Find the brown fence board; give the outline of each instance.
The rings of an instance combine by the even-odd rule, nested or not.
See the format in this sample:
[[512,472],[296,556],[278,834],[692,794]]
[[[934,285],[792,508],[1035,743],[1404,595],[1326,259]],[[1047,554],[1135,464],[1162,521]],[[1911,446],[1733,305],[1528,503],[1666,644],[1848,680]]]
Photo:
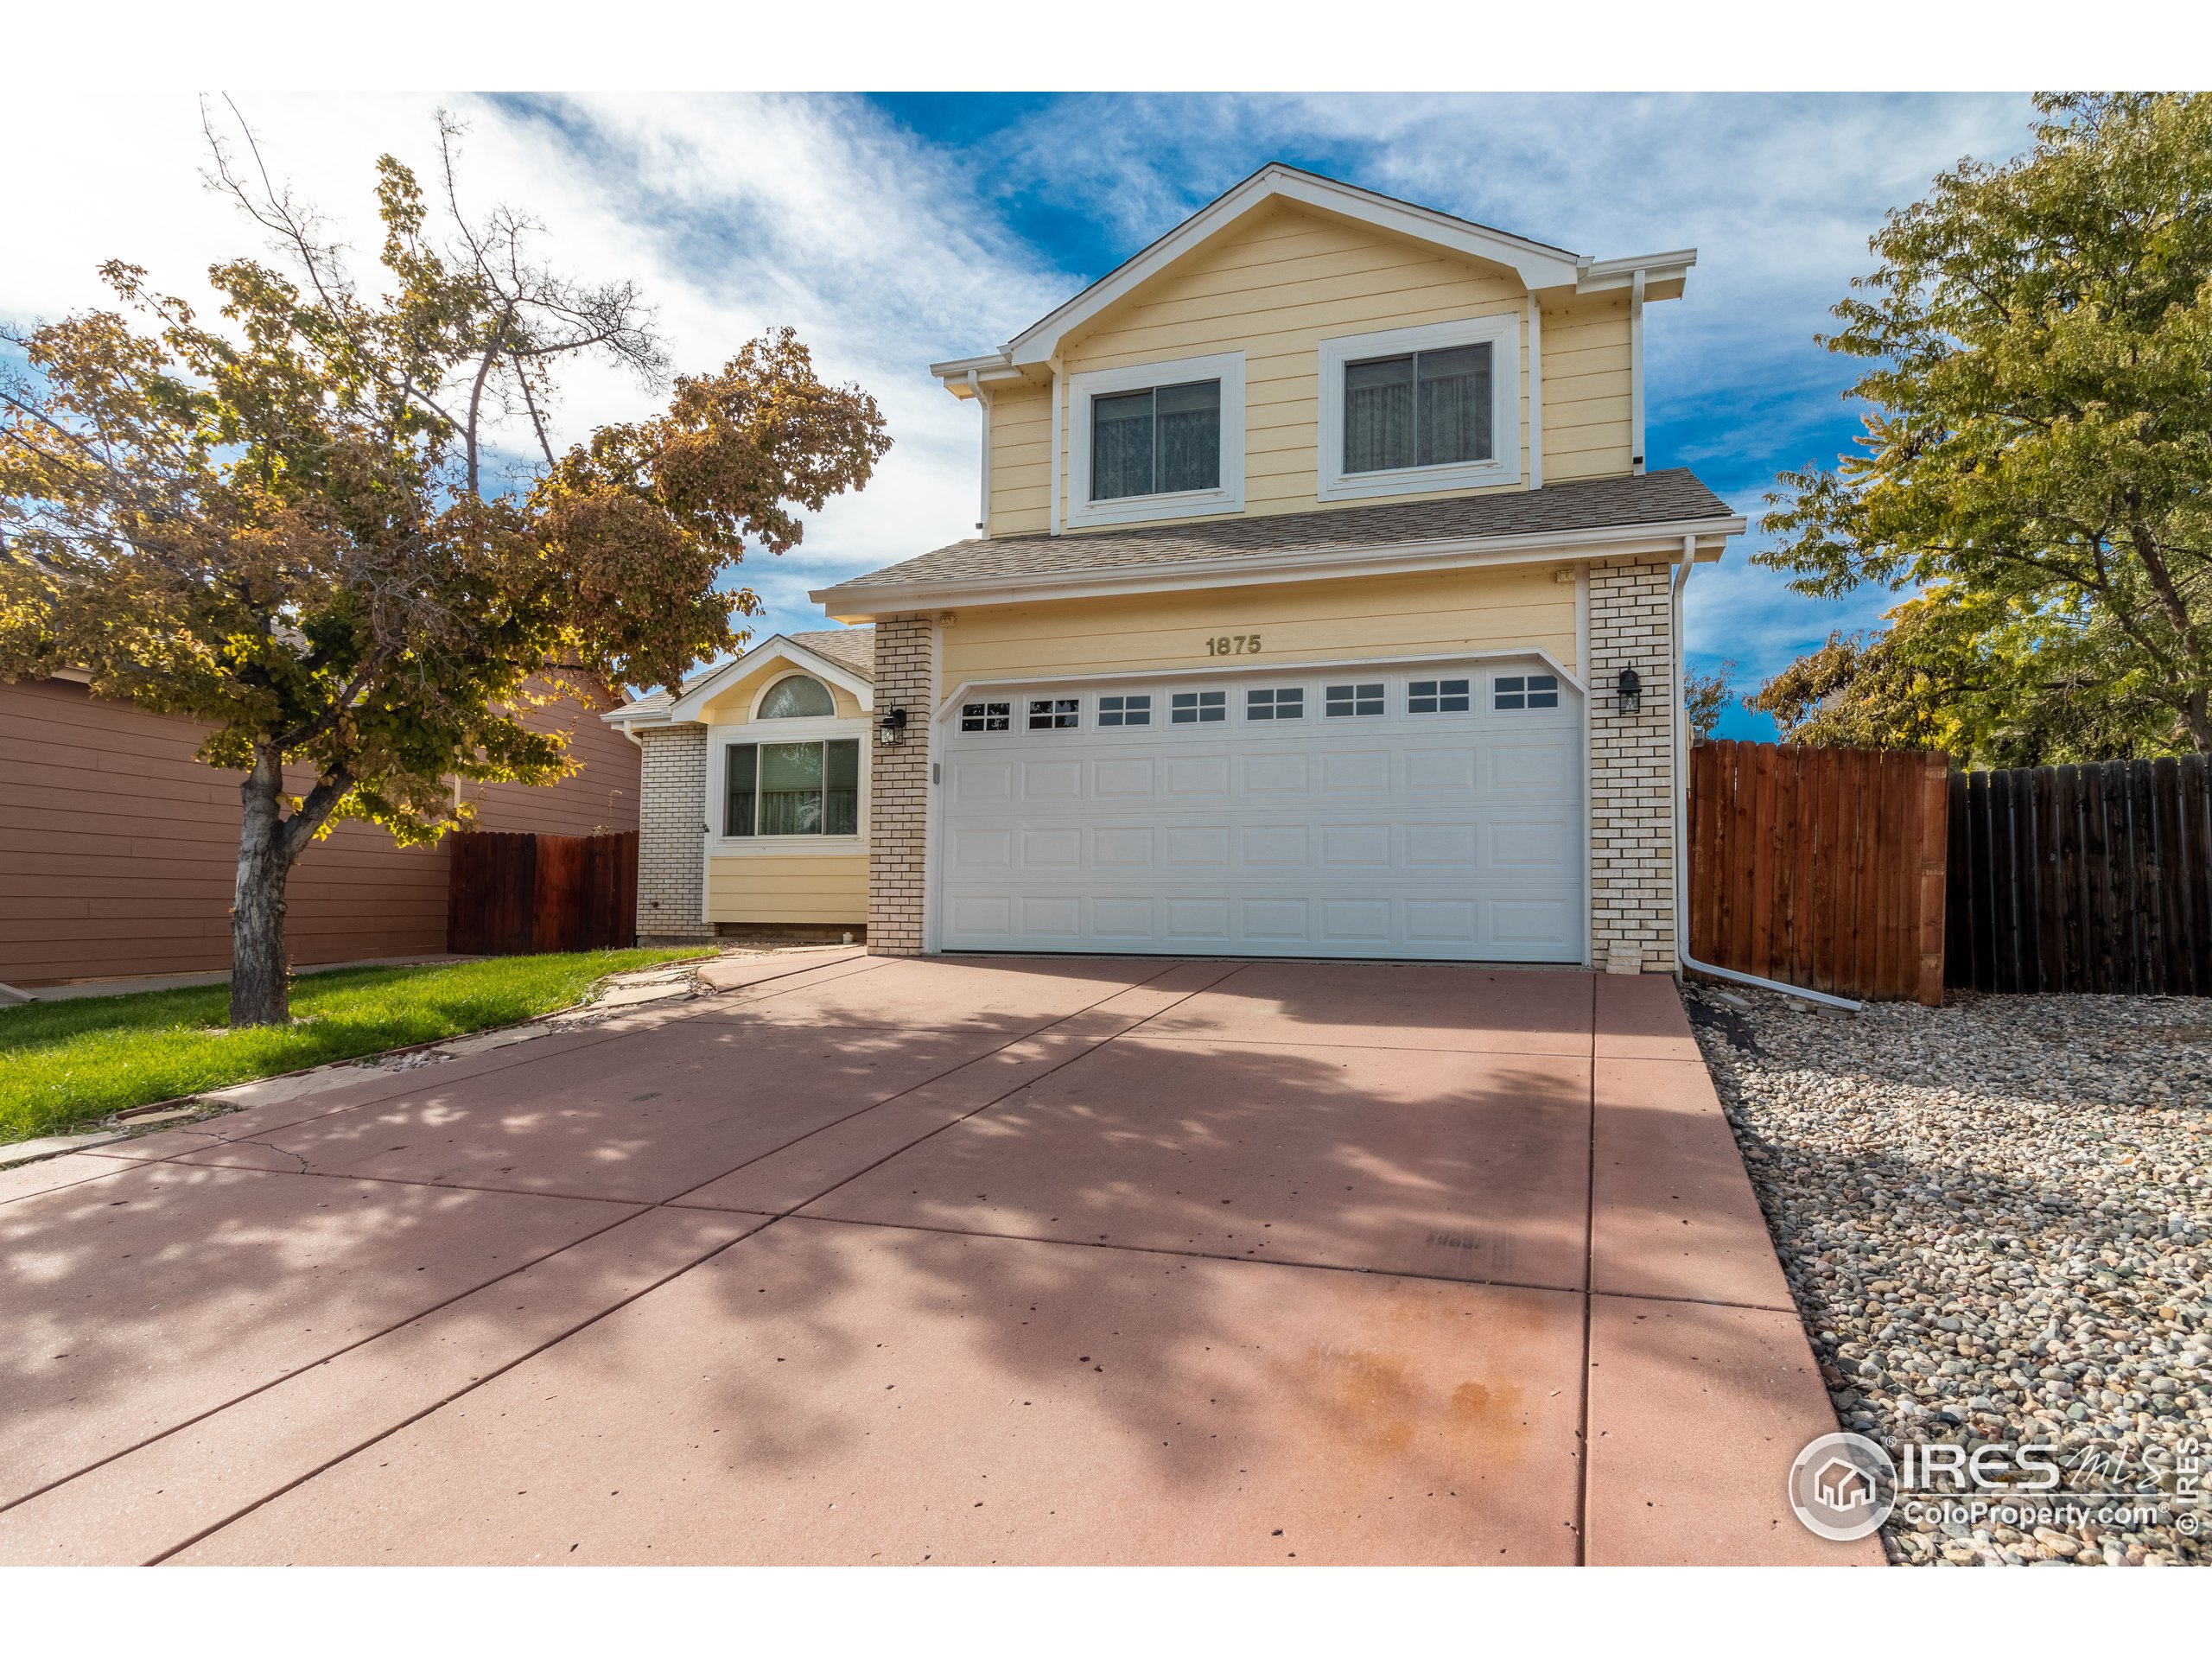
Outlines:
[[1723,741],[1696,747],[1689,764],[1691,953],[1714,965],[1843,995],[1915,997],[1940,1001],[1947,938],[1954,925],[1946,912],[1947,837],[1955,833],[1944,757],[1802,748]]
[[2212,995],[2212,775],[2202,756],[1971,773],[1950,781],[1955,817],[1948,848],[1945,982],[1999,993],[2074,992]]
[[633,944],[639,836],[635,833],[582,836],[468,831],[453,836],[448,905],[448,949],[461,954],[501,955],[613,948]]

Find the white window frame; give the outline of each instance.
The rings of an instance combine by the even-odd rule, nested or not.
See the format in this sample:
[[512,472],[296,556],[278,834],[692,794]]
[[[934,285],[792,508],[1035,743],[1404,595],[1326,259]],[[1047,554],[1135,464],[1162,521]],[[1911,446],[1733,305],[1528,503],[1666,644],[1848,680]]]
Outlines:
[[[864,854],[868,845],[874,722],[866,717],[831,716],[734,721],[708,726],[707,851],[709,857]],[[727,805],[727,754],[729,745],[814,741],[853,739],[859,742],[857,833],[849,836],[814,835],[760,835],[733,837],[725,834],[723,817]]]
[[[1075,374],[1070,379],[1067,524],[1072,528],[1242,512],[1245,500],[1245,357],[1240,351]],[[1097,397],[1208,380],[1220,382],[1220,482],[1217,488],[1118,498],[1101,502],[1091,501],[1092,401]]]
[[[1319,394],[1318,499],[1337,501],[1520,483],[1522,474],[1523,432],[1520,358],[1521,310],[1512,313],[1321,340],[1319,348]],[[1349,474],[1343,469],[1345,366],[1353,361],[1484,344],[1492,346],[1492,431],[1497,454],[1493,460]]]

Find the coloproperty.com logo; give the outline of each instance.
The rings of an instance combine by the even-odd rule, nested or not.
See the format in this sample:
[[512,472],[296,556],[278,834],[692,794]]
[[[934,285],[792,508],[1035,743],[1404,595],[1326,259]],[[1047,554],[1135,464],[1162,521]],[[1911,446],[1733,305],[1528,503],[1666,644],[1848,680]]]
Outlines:
[[[2050,1444],[1985,1445],[1972,1448],[1945,1442],[1905,1445],[1902,1464],[1866,1434],[1840,1431],[1817,1437],[1797,1455],[1788,1478],[1791,1508],[1808,1530],[1825,1539],[1845,1542],[1870,1536],[1895,1513],[1905,1521],[2073,1529],[2089,1522],[2123,1529],[2167,1525],[2192,1536],[2202,1526],[2202,1447],[2193,1437],[2181,1443],[2173,1491],[2068,1489],[2057,1447]],[[2093,1479],[2107,1470],[2088,1466],[2076,1471],[2102,1488],[2113,1484]]]

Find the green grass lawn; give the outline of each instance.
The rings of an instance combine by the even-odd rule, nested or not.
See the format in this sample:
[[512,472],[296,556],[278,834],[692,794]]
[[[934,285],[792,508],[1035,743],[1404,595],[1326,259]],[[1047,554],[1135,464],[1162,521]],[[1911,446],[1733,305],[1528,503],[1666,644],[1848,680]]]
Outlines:
[[616,950],[501,957],[448,965],[344,969],[299,976],[293,983],[291,1027],[232,1032],[227,1026],[227,985],[26,1004],[0,1009],[0,1143],[58,1131],[115,1110],[322,1064],[513,1023],[577,1003],[601,976],[711,953],[678,949]]

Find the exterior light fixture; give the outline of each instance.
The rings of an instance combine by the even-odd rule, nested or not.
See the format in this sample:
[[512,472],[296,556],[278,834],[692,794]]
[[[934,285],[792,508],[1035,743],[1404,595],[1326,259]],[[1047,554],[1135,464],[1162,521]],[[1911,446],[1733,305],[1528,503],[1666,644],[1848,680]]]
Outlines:
[[1642,690],[1640,678],[1634,667],[1624,667],[1618,676],[1617,689],[1619,712],[1624,715],[1634,715],[1640,709]]
[[879,722],[879,741],[882,746],[890,747],[899,743],[908,722],[908,712],[904,707],[899,707],[885,711]]

